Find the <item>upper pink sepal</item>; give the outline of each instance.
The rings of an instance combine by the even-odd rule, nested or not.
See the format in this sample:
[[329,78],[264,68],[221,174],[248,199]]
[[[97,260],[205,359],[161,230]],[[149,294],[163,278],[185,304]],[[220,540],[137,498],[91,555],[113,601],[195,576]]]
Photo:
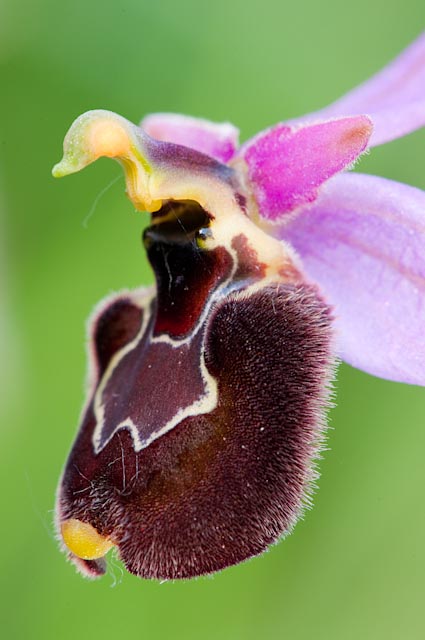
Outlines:
[[159,113],[146,116],[141,122],[141,126],[148,135],[158,140],[170,142],[192,148],[225,163],[233,157],[238,146],[239,130],[230,123],[214,123],[204,119],[169,113]]
[[271,222],[278,222],[283,215],[314,201],[317,197],[319,187],[326,181],[337,173],[350,166],[366,148],[373,128],[371,120],[366,116],[354,116],[295,128],[282,124],[261,133],[241,148],[240,154],[247,164],[249,181],[262,217]]

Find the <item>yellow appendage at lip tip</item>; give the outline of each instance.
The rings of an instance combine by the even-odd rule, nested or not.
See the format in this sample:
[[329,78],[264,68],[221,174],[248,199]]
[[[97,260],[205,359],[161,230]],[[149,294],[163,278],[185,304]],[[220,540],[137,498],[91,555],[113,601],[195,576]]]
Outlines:
[[73,554],[83,559],[92,560],[103,557],[115,544],[108,538],[100,535],[94,527],[88,523],[83,522],[77,519],[70,519],[65,521],[61,525],[61,532],[64,543]]

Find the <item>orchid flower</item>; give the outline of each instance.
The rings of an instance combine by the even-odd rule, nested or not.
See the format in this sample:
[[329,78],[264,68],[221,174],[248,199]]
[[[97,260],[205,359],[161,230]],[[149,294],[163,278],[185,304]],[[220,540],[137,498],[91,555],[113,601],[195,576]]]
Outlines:
[[103,301],[92,317],[89,336],[90,382],[82,423],[61,479],[57,501],[57,525],[63,548],[82,573],[93,578],[105,572],[105,554],[113,546],[129,571],[144,578],[169,579],[188,578],[217,571],[258,554],[290,531],[310,501],[317,474],[315,463],[323,441],[331,380],[338,358],[382,378],[421,385],[425,384],[425,192],[381,178],[347,172],[366,149],[411,132],[425,124],[425,39],[423,35],[382,72],[323,111],[269,128],[238,148],[238,131],[232,126],[174,114],[149,115],[137,126],[111,112],[100,110],[86,112],[73,123],[64,141],[64,158],[52,171],[57,177],[76,172],[103,155],[118,160],[124,169],[128,195],[137,210],[152,214],[142,240],[155,275],[156,287],[122,292]]

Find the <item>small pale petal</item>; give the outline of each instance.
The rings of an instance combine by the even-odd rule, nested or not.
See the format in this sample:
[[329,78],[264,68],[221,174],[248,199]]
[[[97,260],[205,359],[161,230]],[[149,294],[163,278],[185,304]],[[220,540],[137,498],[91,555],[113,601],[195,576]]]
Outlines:
[[156,139],[186,146],[206,154],[222,162],[227,162],[233,157],[238,146],[239,130],[230,123],[214,123],[207,120],[171,113],[159,113],[146,116],[141,122],[141,126],[147,134]]
[[242,147],[240,154],[248,168],[248,178],[258,205],[261,217],[271,222],[277,222],[281,216],[315,200],[318,194],[318,189],[325,181],[352,164],[365,149],[372,130],[371,120],[364,115],[351,118],[345,118],[314,124],[299,128],[292,128],[282,124],[261,133]]
[[388,142],[425,126],[425,32],[420,37],[407,48],[394,60],[382,70],[335,102],[324,109],[290,121],[290,123],[305,122],[334,117],[368,113],[374,124],[374,130],[370,140],[370,147]]
[[281,228],[281,237],[290,242],[301,256],[307,276],[318,283],[327,300],[334,305],[341,356],[349,363],[374,375],[393,380],[425,385],[425,193],[417,189],[381,178],[357,174],[345,174],[336,177],[327,184],[317,202]]

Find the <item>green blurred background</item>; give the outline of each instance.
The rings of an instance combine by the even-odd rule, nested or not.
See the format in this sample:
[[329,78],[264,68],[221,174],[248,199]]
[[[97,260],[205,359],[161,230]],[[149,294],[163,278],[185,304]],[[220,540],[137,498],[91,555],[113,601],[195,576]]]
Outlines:
[[[94,583],[83,580],[58,552],[51,526],[56,483],[75,432],[83,397],[85,321],[95,303],[111,291],[152,281],[140,242],[143,216],[136,214],[124,195],[122,177],[103,192],[120,173],[119,166],[105,160],[61,182],[50,178],[51,166],[60,159],[63,136],[74,117],[89,108],[109,108],[136,122],[145,112],[176,111],[239,124],[243,140],[269,124],[325,105],[381,67],[413,39],[424,26],[424,0],[405,0],[395,3],[360,0],[354,3],[217,0],[207,3],[193,1],[91,0],[20,2],[0,1],[0,340],[1,502],[0,629],[4,639],[174,638],[179,639],[414,639],[425,638],[425,518],[423,500],[425,481],[425,395],[421,389],[379,381],[343,365],[338,376],[337,408],[332,411],[329,448],[321,465],[322,477],[313,508],[291,536],[264,556],[210,578],[184,583],[156,584],[123,574],[116,560],[105,578]],[[361,170],[389,177],[424,188],[425,131],[377,149],[361,163]]]

